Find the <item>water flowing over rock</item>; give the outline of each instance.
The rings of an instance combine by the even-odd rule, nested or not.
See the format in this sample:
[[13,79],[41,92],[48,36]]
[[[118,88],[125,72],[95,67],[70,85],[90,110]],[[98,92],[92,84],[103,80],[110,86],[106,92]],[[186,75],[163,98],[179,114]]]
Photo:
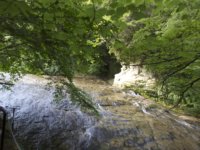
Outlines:
[[[49,82],[42,78],[35,76],[28,75],[21,80],[13,87],[11,91],[0,91],[0,105],[4,106],[10,113],[11,121],[14,119],[14,131],[16,137],[19,144],[23,149],[30,150],[43,149],[41,150],[48,149],[77,149],[82,146],[78,145],[80,137],[85,133],[87,129],[95,123],[94,118],[87,115],[81,112],[79,108],[72,105],[68,97],[65,99],[57,103],[54,101],[53,96],[54,88],[47,89],[45,85]],[[15,109],[15,114],[13,119],[13,109]]]
[[196,150],[200,149],[200,121],[191,117],[179,116],[165,110],[161,107],[156,105],[151,101],[129,90],[122,90],[112,86],[101,80],[91,77],[79,77],[75,78],[74,82],[76,85],[90,94],[95,104],[99,107],[100,117],[97,119],[83,112],[77,107],[71,104],[68,96],[62,101],[55,103],[52,96],[54,89],[45,89],[46,80],[38,77],[29,75],[25,77],[12,88],[12,91],[0,91],[0,104],[7,108],[10,112],[12,118],[12,107],[16,108],[14,120],[15,119],[14,132],[18,142],[23,149],[28,150],[93,150],[123,150],[121,149],[132,150],[178,150]]
[[200,120],[192,118],[183,120],[183,117],[176,116],[176,115],[167,111],[153,102],[129,90],[121,90],[114,87],[110,86],[104,82],[99,80],[90,78],[89,79],[81,78],[76,80],[76,84],[83,89],[93,95],[96,100],[96,103],[101,107],[102,118],[96,125],[89,129],[90,135],[90,140],[87,149],[103,150],[105,149],[114,150],[112,149],[119,150],[123,149],[132,150],[175,150],[179,149],[181,150],[185,149],[196,150],[200,149]]

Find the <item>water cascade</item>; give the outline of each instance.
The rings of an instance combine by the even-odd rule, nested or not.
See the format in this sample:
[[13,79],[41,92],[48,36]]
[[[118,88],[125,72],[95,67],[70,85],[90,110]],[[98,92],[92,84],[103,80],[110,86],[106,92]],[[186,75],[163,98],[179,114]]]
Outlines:
[[[11,123],[14,119],[14,133],[17,140],[20,146],[24,149],[28,150],[61,149],[77,149],[82,147],[77,144],[82,136],[95,122],[95,118],[88,115],[80,111],[80,108],[73,105],[71,103],[68,96],[60,102],[55,102],[53,95],[54,89],[47,89],[46,84],[49,82],[46,79],[31,75],[27,75],[16,84],[11,90],[7,91],[0,91],[0,105],[4,106],[10,113]],[[15,109],[14,118],[13,117],[13,109]]]
[[13,119],[12,110],[16,107],[14,119],[14,134],[19,144],[23,149],[30,150],[83,150],[124,149],[137,150],[152,149],[157,150],[161,149],[164,150],[166,149],[175,150],[179,149],[184,150],[196,150],[200,149],[200,121],[194,118],[179,116],[164,110],[161,106],[154,107],[150,106],[156,105],[151,101],[137,94],[132,91],[122,90],[112,86],[101,80],[91,77],[79,77],[75,78],[74,82],[76,85],[90,94],[94,102],[99,108],[100,116],[97,120],[96,116],[91,116],[86,113],[82,112],[80,108],[72,104],[68,96],[60,102],[55,102],[53,99],[54,88],[46,90],[45,85],[49,82],[45,79],[37,76],[28,75],[23,78],[13,87],[11,91],[0,91],[0,105],[6,107],[10,112],[10,118]]

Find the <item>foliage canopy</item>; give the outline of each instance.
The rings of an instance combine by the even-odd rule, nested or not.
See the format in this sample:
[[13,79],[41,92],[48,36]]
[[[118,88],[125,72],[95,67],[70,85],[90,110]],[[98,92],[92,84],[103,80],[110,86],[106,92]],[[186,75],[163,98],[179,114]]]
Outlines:
[[[162,93],[166,101],[177,104],[181,102],[189,102],[196,107],[200,108],[199,94],[200,90],[200,59],[200,4],[200,0],[106,0],[27,0],[0,0],[0,70],[13,73],[36,73],[52,75],[62,75],[67,77],[71,82],[75,71],[79,70],[87,70],[89,65],[99,62],[99,58],[101,54],[101,49],[99,48],[102,44],[106,44],[111,54],[112,52],[120,62],[135,63],[140,66],[145,66],[156,78],[159,85],[162,85]],[[174,96],[178,97],[174,102]]]

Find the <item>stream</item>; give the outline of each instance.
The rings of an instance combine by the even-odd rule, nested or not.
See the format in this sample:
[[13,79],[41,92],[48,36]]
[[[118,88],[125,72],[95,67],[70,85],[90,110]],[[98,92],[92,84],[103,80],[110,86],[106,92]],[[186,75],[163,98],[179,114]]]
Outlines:
[[13,127],[13,131],[17,141],[22,150],[200,150],[200,120],[189,116],[181,116],[165,110],[162,106],[157,106],[154,102],[143,97],[129,90],[122,90],[112,86],[106,82],[94,77],[76,77],[74,81],[75,85],[82,89],[86,92],[91,95],[93,101],[98,108],[101,116],[98,118],[83,112],[79,107],[72,104],[68,93],[62,101],[56,102],[54,101],[53,94],[55,89],[46,87],[49,81],[45,78],[32,75],[26,75],[21,79],[8,91],[0,91],[0,105],[4,107],[9,113],[9,119],[11,123],[14,119]]

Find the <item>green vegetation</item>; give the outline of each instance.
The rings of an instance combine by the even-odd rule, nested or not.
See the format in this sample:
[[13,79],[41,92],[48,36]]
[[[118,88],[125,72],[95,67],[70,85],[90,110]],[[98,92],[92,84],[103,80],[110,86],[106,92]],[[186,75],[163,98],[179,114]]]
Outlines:
[[56,101],[59,101],[66,97],[66,94],[70,93],[70,95],[72,102],[73,102],[77,103],[82,106],[83,110],[89,113],[91,112],[92,113],[96,113],[94,114],[98,115],[98,112],[96,106],[92,103],[91,98],[92,100],[91,96],[82,90],[76,87],[73,83],[69,83],[63,80],[62,82],[61,80],[61,84],[57,84],[56,87],[56,89],[54,93],[54,97]]
[[200,39],[200,0],[108,0],[14,0],[0,0],[0,70],[6,72],[13,74],[22,73],[28,73],[54,75],[61,75],[67,77],[71,83],[75,72],[95,73],[100,74],[105,71],[102,67],[107,62],[102,58],[108,54],[107,50],[117,58],[119,62],[134,63],[138,66],[147,68],[154,76],[157,80],[158,87],[162,87],[157,91],[159,97],[167,103],[177,106],[180,104],[186,109],[190,111],[199,113],[200,109]]

